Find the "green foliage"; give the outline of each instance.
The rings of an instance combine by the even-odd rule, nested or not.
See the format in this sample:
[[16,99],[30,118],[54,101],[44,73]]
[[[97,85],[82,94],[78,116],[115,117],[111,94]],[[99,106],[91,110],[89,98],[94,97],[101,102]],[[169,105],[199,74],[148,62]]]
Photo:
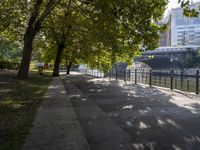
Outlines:
[[9,61],[0,61],[0,70],[6,69],[13,70],[17,70],[19,67],[19,62]]
[[18,1],[12,0],[4,0],[0,2],[0,35],[8,36],[13,39],[18,40],[22,40],[24,31],[26,27],[27,21],[29,16],[28,16],[30,9],[30,4],[28,1],[24,0],[16,0]]
[[[83,20],[87,23],[87,27],[85,30],[87,35],[86,39],[83,40],[83,44],[80,49],[83,57],[80,59],[86,64],[92,67],[99,67],[99,63],[95,63],[95,60],[101,60],[94,56],[102,56],[100,55],[104,50],[110,55],[103,55],[103,57],[109,56],[110,61],[107,66],[111,66],[117,61],[125,61],[132,62],[133,57],[143,46],[149,49],[153,49],[159,45],[157,45],[159,38],[158,31],[163,28],[153,23],[153,20],[160,20],[164,11],[167,1],[153,1],[149,0],[143,1],[126,1],[122,0],[120,1],[111,1],[91,2],[90,5],[92,8],[87,7],[88,3],[82,5],[86,7],[84,7],[84,12],[87,17]],[[98,6],[98,9],[95,7]],[[107,60],[107,58],[104,59]]]
[[197,58],[200,58],[200,48],[198,48],[197,54]]
[[187,58],[189,59],[185,60],[184,65],[183,63],[184,67],[189,68],[196,66],[195,65],[195,59],[191,58]]
[[[22,40],[22,33],[29,31],[27,26],[33,27],[34,31],[36,28],[39,32],[36,36],[34,47],[33,58],[46,61],[45,62],[53,60],[55,56],[55,50],[60,42],[65,44],[65,49],[62,56],[63,62],[75,62],[73,63],[81,62],[93,67],[97,67],[105,70],[117,61],[125,61],[131,63],[134,55],[144,47],[148,49],[153,49],[159,45],[157,45],[159,38],[158,32],[164,28],[154,23],[162,18],[166,6],[168,2],[167,0],[161,0],[157,1],[153,0],[119,0],[115,1],[111,0],[97,0],[93,1],[87,0],[63,0],[49,1],[51,0],[43,1],[25,1],[19,0],[16,4],[14,0],[5,0],[0,8],[0,12],[4,13],[2,20],[6,18],[12,18],[6,20],[6,22],[0,25],[0,30],[7,34],[13,35],[17,35],[13,37],[21,37],[17,39]],[[19,32],[9,32],[10,27]],[[42,30],[40,30],[40,23],[42,26]],[[4,9],[6,5],[8,9]]]
[[21,56],[22,48],[20,43],[18,42],[13,41],[8,39],[8,38],[1,37],[0,40],[0,60],[19,60]]
[[200,48],[196,53],[192,54],[195,56],[193,57],[187,58],[184,62],[183,64],[185,66],[183,67],[190,68],[200,67]]
[[182,7],[184,11],[183,12],[184,15],[188,17],[198,17],[199,15],[199,14],[200,6],[198,10],[194,9],[195,8],[190,8],[190,6],[188,6],[194,2],[190,0],[178,0],[179,3],[181,3],[181,7]]

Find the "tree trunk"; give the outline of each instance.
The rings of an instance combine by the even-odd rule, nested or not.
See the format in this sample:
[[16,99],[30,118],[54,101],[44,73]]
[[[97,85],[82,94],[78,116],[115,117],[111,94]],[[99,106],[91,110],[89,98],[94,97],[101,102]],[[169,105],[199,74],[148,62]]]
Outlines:
[[27,79],[28,77],[29,68],[30,64],[32,51],[33,41],[36,34],[37,33],[26,33],[24,36],[24,44],[22,58],[18,72],[17,77],[20,79]]
[[59,67],[61,60],[61,56],[64,49],[64,45],[66,44],[63,43],[58,45],[58,49],[56,55],[54,66],[53,73],[53,77],[59,77]]
[[70,70],[71,68],[72,62],[68,62],[70,63],[65,65],[67,65],[67,69],[66,73],[67,75],[70,74]]

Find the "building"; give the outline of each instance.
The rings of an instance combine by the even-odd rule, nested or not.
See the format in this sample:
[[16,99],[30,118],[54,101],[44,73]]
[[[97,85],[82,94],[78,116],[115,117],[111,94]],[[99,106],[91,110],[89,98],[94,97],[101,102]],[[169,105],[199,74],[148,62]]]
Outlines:
[[[161,37],[160,44],[161,47],[166,46],[192,46],[190,45],[200,46],[200,16],[197,18],[193,18],[185,17],[183,14],[183,9],[179,7],[179,8],[172,9],[168,14],[162,21],[162,23],[169,24],[169,28],[167,32],[163,33],[161,33]],[[198,3],[191,4],[190,7],[191,8],[195,8],[197,11],[200,4],[200,2],[196,2]]]
[[164,18],[163,19],[161,23],[162,24],[167,24],[168,26],[168,27],[167,31],[160,33],[160,42],[159,43],[160,47],[171,46],[171,15],[169,15]]
[[[136,62],[142,62],[148,65],[153,69],[159,69],[180,68],[184,68],[185,66],[185,62],[186,64],[188,60],[195,59],[195,58],[198,54],[199,50],[199,46],[181,46],[177,47],[177,46],[175,47],[163,47],[157,48],[157,49],[152,51],[148,51],[142,52],[142,55],[138,57],[137,57],[133,60]],[[137,63],[139,64],[141,63]]]

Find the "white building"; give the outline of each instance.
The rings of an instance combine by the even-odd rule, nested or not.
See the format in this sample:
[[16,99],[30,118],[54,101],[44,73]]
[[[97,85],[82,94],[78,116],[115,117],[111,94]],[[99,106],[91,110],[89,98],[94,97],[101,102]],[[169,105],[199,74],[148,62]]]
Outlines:
[[[199,45],[200,47],[200,16],[197,18],[193,18],[185,17],[183,14],[183,9],[181,8],[175,8],[174,10],[173,8],[169,14],[171,19],[170,27],[171,31],[171,46],[184,46],[195,45]],[[189,7],[191,8],[195,8],[197,11],[200,4],[200,2],[189,5],[191,6]]]

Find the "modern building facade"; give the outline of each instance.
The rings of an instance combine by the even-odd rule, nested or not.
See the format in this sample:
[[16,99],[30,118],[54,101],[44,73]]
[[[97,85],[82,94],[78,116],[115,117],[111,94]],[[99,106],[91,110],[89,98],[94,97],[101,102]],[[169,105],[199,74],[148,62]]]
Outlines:
[[[154,50],[148,51],[143,51],[141,56],[135,58],[134,61],[138,64],[138,68],[143,68],[144,66],[142,65],[147,64],[150,68],[157,69],[162,69],[177,68],[181,69],[182,68],[186,68],[200,66],[200,55],[199,57],[200,51],[200,15],[196,18],[190,18],[183,15],[183,9],[181,8],[176,8],[171,10],[168,14],[159,24],[168,24],[168,30],[165,32],[159,34],[161,35],[160,42],[160,47]],[[200,2],[189,5],[191,9],[193,8],[197,10],[200,5]]]
[[[197,18],[193,18],[185,17],[183,14],[183,9],[181,8],[174,8],[176,9],[172,9],[165,18],[164,18],[162,22],[164,23],[168,23],[169,24],[169,28],[167,32],[161,34],[160,46],[162,47],[165,46],[192,46],[190,45],[200,46],[200,16]],[[191,6],[189,7],[191,8],[195,8],[197,11],[200,4],[200,2],[189,5]]]

